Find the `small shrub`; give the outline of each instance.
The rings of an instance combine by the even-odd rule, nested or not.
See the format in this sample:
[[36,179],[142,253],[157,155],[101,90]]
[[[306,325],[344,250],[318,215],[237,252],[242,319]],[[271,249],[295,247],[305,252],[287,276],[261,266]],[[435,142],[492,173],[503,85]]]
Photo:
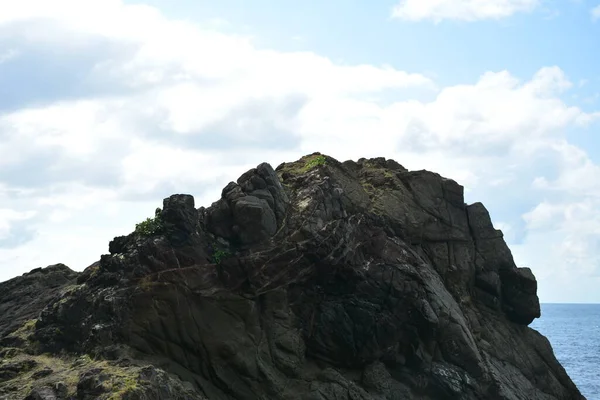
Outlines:
[[319,155],[307,161],[304,168],[304,171],[308,171],[318,166],[325,165],[326,165],[326,161],[327,161],[325,156]]
[[214,251],[213,256],[213,262],[216,264],[220,264],[223,260],[231,255],[231,253],[225,250],[218,249]]
[[158,234],[162,232],[163,226],[160,215],[162,209],[157,208],[155,212],[155,218],[148,218],[140,223],[136,224],[135,232],[142,236],[146,236],[147,237],[152,236]]

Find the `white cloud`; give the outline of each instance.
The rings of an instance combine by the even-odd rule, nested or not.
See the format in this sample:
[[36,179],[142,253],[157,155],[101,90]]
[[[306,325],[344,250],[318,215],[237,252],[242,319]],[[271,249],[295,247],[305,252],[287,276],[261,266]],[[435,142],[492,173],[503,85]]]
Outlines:
[[[44,107],[20,110],[4,116],[0,116],[0,127],[9,132],[14,141],[21,141],[24,146],[35,140],[36,146],[50,148],[74,156],[84,156],[92,154],[98,146],[100,141],[105,141],[119,137],[119,132],[113,121],[105,117],[116,109],[111,102],[102,102],[86,100],[54,104]],[[7,150],[0,164],[10,163],[14,156],[18,160],[23,154],[12,154]]]
[[496,153],[513,146],[532,145],[532,142],[547,139],[561,134],[561,130],[572,123],[584,123],[595,117],[575,107],[569,107],[556,96],[570,85],[561,70],[556,67],[540,69],[529,82],[522,84],[506,71],[495,73],[489,72],[483,75],[475,85],[460,85],[443,89],[435,101],[430,103],[403,103],[395,106],[392,112],[396,115],[410,115],[411,119],[405,121],[405,139],[410,140],[425,148],[456,147],[492,151]]
[[[37,98],[17,109],[0,113],[0,199],[8,214],[0,220],[0,232],[10,242],[0,242],[0,280],[39,266],[61,262],[80,270],[97,259],[113,236],[129,232],[136,222],[153,213],[163,198],[174,192],[194,193],[200,206],[217,199],[222,186],[259,162],[268,161],[275,165],[317,150],[341,159],[375,156],[393,157],[409,168],[435,170],[466,185],[468,201],[489,199],[493,217],[500,219],[511,241],[524,236],[521,245],[514,245],[517,260],[547,279],[572,267],[569,260],[582,260],[593,251],[592,219],[584,217],[594,203],[590,199],[598,193],[598,168],[582,150],[566,142],[566,132],[573,126],[585,127],[599,117],[563,102],[561,95],[573,86],[559,67],[543,67],[531,77],[518,78],[507,71],[486,72],[472,82],[440,88],[428,77],[385,66],[341,64],[311,52],[279,52],[255,47],[252,38],[215,31],[213,26],[168,19],[155,8],[112,0],[42,1],[0,2],[0,36],[13,38],[15,51],[62,58],[65,74],[87,90],[80,94],[43,101]],[[577,276],[590,276],[598,269],[592,256]],[[381,93],[391,92],[405,98],[417,91],[420,99],[392,101]],[[36,231],[25,244],[15,234],[24,229]],[[525,222],[512,209],[527,204]],[[482,13],[470,7],[469,16],[491,15],[493,7]],[[507,1],[503,6],[519,12],[518,3]],[[536,259],[537,253],[554,254],[551,258]],[[33,210],[39,211],[28,219],[17,219]],[[585,225],[581,235],[574,235],[577,227]],[[569,214],[559,212],[568,205],[573,211]],[[82,67],[80,60],[93,60]],[[576,295],[576,283],[569,293]]]
[[598,5],[596,6],[590,10],[591,17],[593,21],[600,19],[600,5]]
[[[598,302],[597,291],[589,289],[600,282],[600,257],[598,251],[600,244],[600,218],[598,212],[600,208],[600,166],[592,162],[585,151],[564,141],[559,141],[548,147],[548,152],[554,152],[557,172],[553,178],[536,178],[533,190],[545,199],[523,216],[528,234],[519,246],[514,246],[515,252],[523,262],[532,265],[539,265],[537,274],[540,281],[541,295],[561,301],[568,300],[570,295],[580,302]],[[579,288],[577,296],[569,292],[569,288]]]
[[[573,285],[577,285],[579,280],[596,279],[600,277],[600,256],[597,249],[600,244],[600,218],[597,211],[600,206],[600,199],[574,196],[574,198],[565,201],[545,202],[541,203],[530,212],[524,215],[528,230],[528,237],[521,247],[520,252],[526,252],[525,257],[530,262],[544,264],[545,268],[540,265],[538,278],[549,287],[556,286],[559,282],[566,288]],[[557,298],[560,293],[553,293]]]
[[0,64],[2,64],[10,61],[18,57],[19,53],[19,52],[14,49],[7,49],[9,50],[1,51],[0,49]]
[[0,209],[0,239],[6,238],[10,233],[11,227],[11,223],[15,221],[19,221],[26,220],[31,218],[35,215],[35,211],[31,211],[21,212],[10,209]]
[[402,0],[393,8],[392,15],[395,18],[412,21],[431,20],[437,23],[443,20],[454,20],[471,21],[491,19],[498,19],[508,17],[516,13],[531,11],[540,4],[540,0]]

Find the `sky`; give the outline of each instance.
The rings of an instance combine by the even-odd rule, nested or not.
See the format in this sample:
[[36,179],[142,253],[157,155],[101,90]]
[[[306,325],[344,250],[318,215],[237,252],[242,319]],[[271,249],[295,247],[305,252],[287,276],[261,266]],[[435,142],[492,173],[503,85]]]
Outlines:
[[465,185],[466,202],[484,202],[497,229],[502,229],[518,266],[531,268],[538,279],[538,293],[542,302],[600,303],[600,0],[334,0],[324,1],[254,0],[150,0],[143,2],[119,0],[0,0],[0,282],[36,268],[61,262],[81,271],[108,251],[108,242],[115,236],[128,234],[172,193],[194,194],[197,207],[217,201],[222,187],[264,160],[274,166],[317,150],[340,160],[382,156],[396,160],[407,168],[432,170]]

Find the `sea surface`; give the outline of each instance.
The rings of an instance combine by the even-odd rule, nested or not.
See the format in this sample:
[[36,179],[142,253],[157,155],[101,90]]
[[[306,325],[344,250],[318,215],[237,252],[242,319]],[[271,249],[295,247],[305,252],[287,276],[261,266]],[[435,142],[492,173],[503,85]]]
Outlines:
[[584,396],[589,400],[600,400],[600,304],[542,304],[542,317],[534,321],[530,326],[537,330],[548,338],[554,350],[555,355]]

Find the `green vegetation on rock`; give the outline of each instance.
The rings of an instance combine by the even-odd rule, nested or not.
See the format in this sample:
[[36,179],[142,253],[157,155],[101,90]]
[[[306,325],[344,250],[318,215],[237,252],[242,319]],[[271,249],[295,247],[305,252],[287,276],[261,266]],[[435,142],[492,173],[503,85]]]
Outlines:
[[161,210],[160,208],[157,208],[155,212],[155,218],[148,218],[140,223],[136,224],[135,232],[142,236],[149,237],[161,233],[163,229],[162,221],[160,216]]
[[298,160],[293,162],[282,163],[277,169],[278,175],[284,185],[289,184],[286,181],[288,177],[303,175],[320,166],[324,166],[328,164],[327,157],[318,153],[305,156]]
[[215,264],[219,264],[226,258],[232,255],[231,254],[229,251],[220,249],[217,249],[213,254],[213,261]]
[[327,160],[325,156],[321,155],[318,155],[311,158],[309,158],[306,162],[303,170],[306,172],[314,168],[322,165],[326,165]]

